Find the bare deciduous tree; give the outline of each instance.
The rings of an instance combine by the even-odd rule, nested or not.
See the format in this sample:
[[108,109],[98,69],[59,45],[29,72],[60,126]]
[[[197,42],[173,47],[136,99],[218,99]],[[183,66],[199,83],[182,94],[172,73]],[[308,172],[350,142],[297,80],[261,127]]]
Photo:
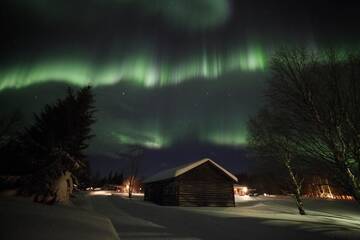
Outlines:
[[127,172],[128,174],[128,190],[128,197],[132,199],[132,194],[134,190],[138,176],[140,166],[140,162],[143,157],[144,151],[142,147],[135,145],[129,146],[129,149],[123,153],[118,153],[119,158],[124,160],[128,162]]
[[297,152],[296,146],[289,140],[289,134],[286,127],[282,123],[282,119],[269,109],[265,108],[257,114],[254,118],[250,119],[248,124],[249,136],[249,145],[257,154],[259,158],[268,161],[279,161],[282,166],[286,169],[288,176],[288,182],[292,193],[295,199],[299,214],[304,215],[306,214],[304,209],[303,202],[301,198],[302,182],[304,181],[298,175],[295,168],[295,164],[294,164]]
[[334,50],[322,51],[316,53],[298,49],[294,50],[282,49],[273,57],[271,65],[272,75],[267,93],[269,103],[282,117],[285,126],[291,130],[289,140],[298,147],[300,153],[313,161],[321,162],[324,167],[334,172],[334,180],[338,181],[348,193],[360,203],[360,72],[360,55],[340,54]]

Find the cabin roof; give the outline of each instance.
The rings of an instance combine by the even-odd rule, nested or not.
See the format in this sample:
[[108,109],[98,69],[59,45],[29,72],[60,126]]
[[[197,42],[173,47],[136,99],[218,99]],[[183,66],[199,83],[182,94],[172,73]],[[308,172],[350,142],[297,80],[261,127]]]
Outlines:
[[225,169],[210,159],[203,159],[201,160],[183,165],[173,168],[162,171],[144,180],[144,183],[149,183],[174,178],[179,176],[199,166],[204,163],[209,162],[216,167],[226,174],[226,175],[232,179],[237,182],[238,180],[235,176]]

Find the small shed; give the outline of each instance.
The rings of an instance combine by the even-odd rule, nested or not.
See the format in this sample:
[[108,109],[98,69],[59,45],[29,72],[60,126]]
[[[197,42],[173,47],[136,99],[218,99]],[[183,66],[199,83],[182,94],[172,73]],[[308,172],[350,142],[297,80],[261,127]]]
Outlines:
[[145,191],[144,200],[153,202],[160,205],[181,206],[233,206],[235,205],[233,184],[237,182],[237,178],[228,171],[210,159],[204,159],[160,172],[144,181],[144,185]]

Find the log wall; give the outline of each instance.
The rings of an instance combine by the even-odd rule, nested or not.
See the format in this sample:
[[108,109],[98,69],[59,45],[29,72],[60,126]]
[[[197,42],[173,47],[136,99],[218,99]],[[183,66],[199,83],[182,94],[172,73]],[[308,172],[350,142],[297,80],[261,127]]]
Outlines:
[[178,195],[178,201],[180,206],[234,206],[235,204],[234,199],[233,180],[231,179],[224,173],[219,169],[210,163],[207,162],[192,170],[178,177],[176,181],[178,185],[179,190]]
[[233,187],[234,181],[222,171],[210,163],[207,162],[199,166],[176,178],[145,184],[145,195],[144,199],[161,205],[194,206],[235,206],[234,195],[234,191]]

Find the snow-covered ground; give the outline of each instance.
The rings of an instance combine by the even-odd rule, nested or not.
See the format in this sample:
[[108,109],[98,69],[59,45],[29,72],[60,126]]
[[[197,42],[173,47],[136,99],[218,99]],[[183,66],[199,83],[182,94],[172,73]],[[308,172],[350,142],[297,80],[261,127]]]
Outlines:
[[0,240],[19,240],[23,239],[46,240],[76,240],[117,240],[118,236],[111,222],[108,218],[89,210],[89,206],[83,205],[83,208],[56,205],[52,206],[34,203],[27,199],[8,197],[2,197],[0,200]]
[[237,199],[237,206],[232,208],[210,207],[172,207],[160,206],[144,202],[140,196],[129,199],[123,194],[114,194],[110,196],[91,196],[95,211],[100,211],[112,220],[115,228],[118,232],[120,239],[239,239],[243,238],[250,239],[291,239],[295,240],[316,239],[360,239],[360,207],[356,202],[344,201],[306,200],[305,205],[308,215],[303,217],[299,215],[292,199],[288,197],[267,196],[269,197],[242,197]]
[[192,208],[187,210],[199,212],[211,216],[238,218],[252,218],[261,220],[261,223],[271,226],[275,226],[294,227],[308,232],[319,233],[329,238],[342,239],[360,239],[360,205],[353,201],[324,200],[304,199],[304,205],[307,215],[303,216],[299,215],[294,201],[291,197],[277,196],[261,196],[257,197],[244,196],[240,197],[236,197],[236,208]]
[[143,195],[136,194],[133,199],[128,199],[125,194],[121,194],[105,191],[96,191],[79,195],[75,199],[73,207],[59,206],[47,206],[13,198],[6,198],[0,199],[0,216],[1,224],[0,239],[94,239],[157,239],[257,239],[287,239],[296,240],[317,239],[360,239],[360,206],[355,202],[343,201],[306,200],[305,205],[308,215],[304,216],[299,215],[292,199],[288,197],[265,196],[257,197],[246,197],[236,198],[237,206],[225,208],[219,207],[172,207],[160,206],[143,201]]

